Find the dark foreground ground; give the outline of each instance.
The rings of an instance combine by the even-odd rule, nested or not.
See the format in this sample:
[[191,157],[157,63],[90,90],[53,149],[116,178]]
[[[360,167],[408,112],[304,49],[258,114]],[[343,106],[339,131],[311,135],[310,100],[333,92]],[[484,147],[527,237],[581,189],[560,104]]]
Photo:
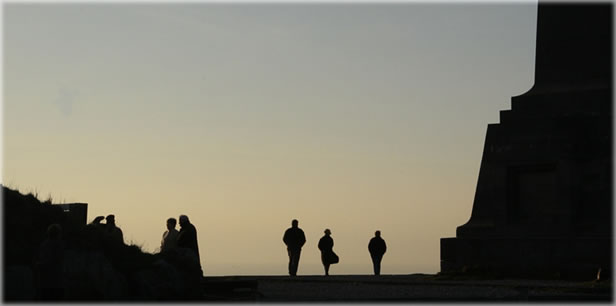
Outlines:
[[379,276],[365,275],[313,276],[237,276],[205,277],[203,283],[206,300],[217,301],[301,302],[380,302],[421,301],[429,302],[516,301],[573,302],[590,302],[611,303],[613,298],[611,281],[597,282],[589,281],[539,280],[502,279],[497,280],[460,278],[420,274],[410,275],[383,275]]

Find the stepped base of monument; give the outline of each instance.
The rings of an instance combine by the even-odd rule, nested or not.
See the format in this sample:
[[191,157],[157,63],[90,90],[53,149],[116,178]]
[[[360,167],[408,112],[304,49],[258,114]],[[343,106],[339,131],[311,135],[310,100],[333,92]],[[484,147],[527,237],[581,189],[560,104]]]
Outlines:
[[461,272],[513,277],[560,278],[569,279],[592,280],[596,279],[599,269],[601,269],[601,278],[611,277],[612,261],[611,239],[607,237],[597,237],[579,238],[566,237],[562,238],[441,238],[441,273]]

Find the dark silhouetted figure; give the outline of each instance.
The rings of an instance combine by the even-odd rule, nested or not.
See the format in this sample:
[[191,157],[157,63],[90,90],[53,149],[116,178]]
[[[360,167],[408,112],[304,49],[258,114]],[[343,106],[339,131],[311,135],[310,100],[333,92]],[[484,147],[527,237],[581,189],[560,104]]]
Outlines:
[[334,264],[340,262],[338,257],[333,251],[334,240],[331,237],[331,232],[328,228],[324,230],[325,235],[319,240],[318,247],[321,252],[321,258],[324,268],[326,277],[329,275],[329,268],[331,264]]
[[114,243],[124,243],[122,230],[118,227],[116,226],[115,221],[115,217],[112,213],[106,217],[106,221],[105,230],[108,235]]
[[169,218],[166,223],[167,231],[164,232],[163,235],[161,243],[161,252],[170,250],[171,249],[177,247],[177,241],[179,233],[175,228],[177,223],[176,219],[174,218]]
[[64,244],[61,238],[62,227],[58,224],[53,224],[48,227],[47,234],[47,239],[40,244],[38,265],[39,277],[39,297],[43,300],[60,300],[64,297],[63,278]]
[[198,245],[197,238],[197,232],[195,226],[191,223],[186,215],[179,215],[180,230],[177,239],[177,247],[190,249],[194,254],[200,270],[202,275],[202,271],[200,263],[200,258]]
[[298,220],[294,219],[292,222],[292,227],[286,230],[283,237],[283,241],[287,247],[288,254],[289,258],[289,266],[288,264],[289,275],[296,276],[302,247],[306,243],[305,235],[302,229],[298,228]]
[[103,225],[105,224],[101,224],[101,221],[105,219],[105,217],[103,216],[97,216],[91,223],[91,224],[98,225]]
[[368,247],[372,259],[374,271],[374,275],[380,275],[380,271],[381,261],[383,256],[386,251],[386,245],[385,241],[381,237],[381,231],[377,230],[374,237],[370,241]]

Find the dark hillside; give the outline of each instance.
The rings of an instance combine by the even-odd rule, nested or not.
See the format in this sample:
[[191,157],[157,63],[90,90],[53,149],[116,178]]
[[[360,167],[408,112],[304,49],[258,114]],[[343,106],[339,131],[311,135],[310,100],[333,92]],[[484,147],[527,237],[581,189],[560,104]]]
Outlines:
[[74,218],[69,218],[59,206],[53,205],[50,200],[42,202],[31,194],[26,195],[3,186],[4,248],[4,301],[24,301],[41,299],[40,263],[39,248],[46,238],[48,226],[55,223],[62,227],[62,242],[64,246],[62,254],[63,263],[59,269],[63,300],[85,301],[94,300],[174,300],[197,299],[201,296],[200,283],[201,277],[199,268],[188,260],[181,249],[171,253],[153,254],[143,252],[139,246],[115,242],[110,239],[100,226],[80,224]]

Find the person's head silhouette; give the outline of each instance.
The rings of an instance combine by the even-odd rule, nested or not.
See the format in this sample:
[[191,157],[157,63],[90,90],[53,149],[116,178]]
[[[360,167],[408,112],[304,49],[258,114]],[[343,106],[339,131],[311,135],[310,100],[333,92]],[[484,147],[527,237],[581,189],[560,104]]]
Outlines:
[[167,229],[170,230],[175,229],[177,222],[175,218],[169,218],[166,223]]
[[106,217],[106,223],[107,225],[111,225],[115,226],[115,216],[112,214],[111,214]]
[[327,236],[330,236],[331,235],[331,231],[329,229],[325,229],[324,232]]
[[184,227],[185,226],[189,224],[190,224],[188,216],[184,215],[181,215],[180,214],[179,219],[180,226]]
[[378,229],[375,233],[375,237],[380,237],[381,235],[380,229],[379,231]]
[[297,228],[298,226],[298,221],[297,219],[293,219],[292,222],[292,226],[293,228]]

